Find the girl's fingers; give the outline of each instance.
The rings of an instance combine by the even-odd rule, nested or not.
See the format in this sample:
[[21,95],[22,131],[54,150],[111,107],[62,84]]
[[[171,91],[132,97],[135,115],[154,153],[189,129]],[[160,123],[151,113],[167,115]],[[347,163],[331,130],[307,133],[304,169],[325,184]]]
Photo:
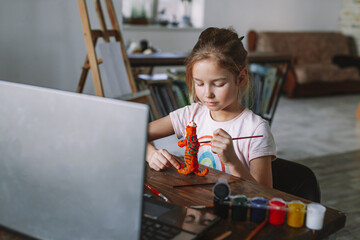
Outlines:
[[166,159],[167,164],[171,163],[170,164],[169,166],[172,166],[176,168],[177,169],[181,168],[180,167],[180,164],[175,157],[166,150],[164,149],[162,149],[161,152],[162,154]]
[[220,128],[218,129],[213,132],[213,136],[212,141],[215,142],[223,142],[228,144],[228,143],[232,141],[231,138],[231,137],[227,132]]
[[171,154],[166,150],[164,149],[160,149],[154,153],[150,162],[149,161],[149,166],[153,169],[157,171],[160,171],[166,168],[167,167],[174,167],[177,169],[181,168],[179,167],[181,166],[179,161]]
[[222,148],[226,148],[227,145],[231,144],[231,140],[227,138],[218,136],[215,137],[214,136],[211,142],[211,145],[217,147]]
[[213,133],[214,136],[219,136],[226,137],[230,135],[224,130],[220,128],[216,129]]
[[162,155],[160,151],[156,151],[152,157],[151,161],[149,162],[149,166],[155,170],[158,171],[165,169],[167,166],[167,159]]
[[160,171],[161,169],[158,164],[154,161],[153,161],[149,163],[149,166],[153,169],[157,171]]

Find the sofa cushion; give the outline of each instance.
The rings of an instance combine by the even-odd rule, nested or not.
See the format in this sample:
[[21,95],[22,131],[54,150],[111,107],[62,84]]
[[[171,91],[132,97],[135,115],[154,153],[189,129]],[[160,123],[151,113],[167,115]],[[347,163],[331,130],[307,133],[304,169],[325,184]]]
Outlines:
[[314,64],[298,64],[293,67],[295,72],[297,83],[301,84],[313,82],[340,82],[346,80],[360,81],[359,72],[357,68],[353,67],[341,68],[333,64],[312,63]]
[[319,63],[331,63],[333,55],[345,54],[343,55],[350,54],[350,50],[347,38],[343,34],[336,32],[259,32],[258,34],[256,46],[256,51],[265,52],[283,52],[290,53],[296,60],[296,64]]

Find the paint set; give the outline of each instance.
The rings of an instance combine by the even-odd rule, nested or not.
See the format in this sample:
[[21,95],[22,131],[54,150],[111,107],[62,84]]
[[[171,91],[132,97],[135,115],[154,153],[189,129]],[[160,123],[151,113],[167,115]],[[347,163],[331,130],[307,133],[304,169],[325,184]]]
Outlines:
[[306,227],[313,230],[318,230],[322,229],[326,208],[322,205],[318,203],[312,203],[306,204],[298,200],[287,202],[280,198],[273,198],[269,200],[262,197],[249,198],[244,195],[240,195],[230,196],[230,187],[225,180],[220,179],[215,185],[213,189],[214,197],[214,213],[223,218],[228,218],[230,212],[232,221],[246,221],[248,220],[256,223],[260,223],[267,219],[270,224],[277,225],[284,225],[285,219],[288,226],[296,228],[300,228],[305,224]]

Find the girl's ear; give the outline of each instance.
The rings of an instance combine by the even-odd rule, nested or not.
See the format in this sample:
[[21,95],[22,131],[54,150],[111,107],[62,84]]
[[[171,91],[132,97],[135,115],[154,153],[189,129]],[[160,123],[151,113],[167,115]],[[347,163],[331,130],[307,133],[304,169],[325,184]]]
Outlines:
[[246,85],[248,80],[248,71],[246,67],[244,67],[239,74],[236,79],[236,82],[237,86],[242,87]]

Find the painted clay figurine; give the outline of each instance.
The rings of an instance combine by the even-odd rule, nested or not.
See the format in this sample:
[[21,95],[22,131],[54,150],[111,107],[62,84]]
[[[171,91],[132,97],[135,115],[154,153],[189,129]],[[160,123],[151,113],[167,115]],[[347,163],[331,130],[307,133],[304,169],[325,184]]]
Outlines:
[[178,146],[181,147],[186,147],[185,152],[185,166],[186,167],[182,166],[178,170],[179,173],[187,175],[188,174],[192,173],[192,172],[199,176],[204,176],[209,172],[208,168],[205,169],[201,171],[198,170],[199,166],[197,155],[200,145],[197,138],[196,132],[196,128],[197,126],[195,122],[191,121],[186,127],[186,134],[185,139],[178,142]]

